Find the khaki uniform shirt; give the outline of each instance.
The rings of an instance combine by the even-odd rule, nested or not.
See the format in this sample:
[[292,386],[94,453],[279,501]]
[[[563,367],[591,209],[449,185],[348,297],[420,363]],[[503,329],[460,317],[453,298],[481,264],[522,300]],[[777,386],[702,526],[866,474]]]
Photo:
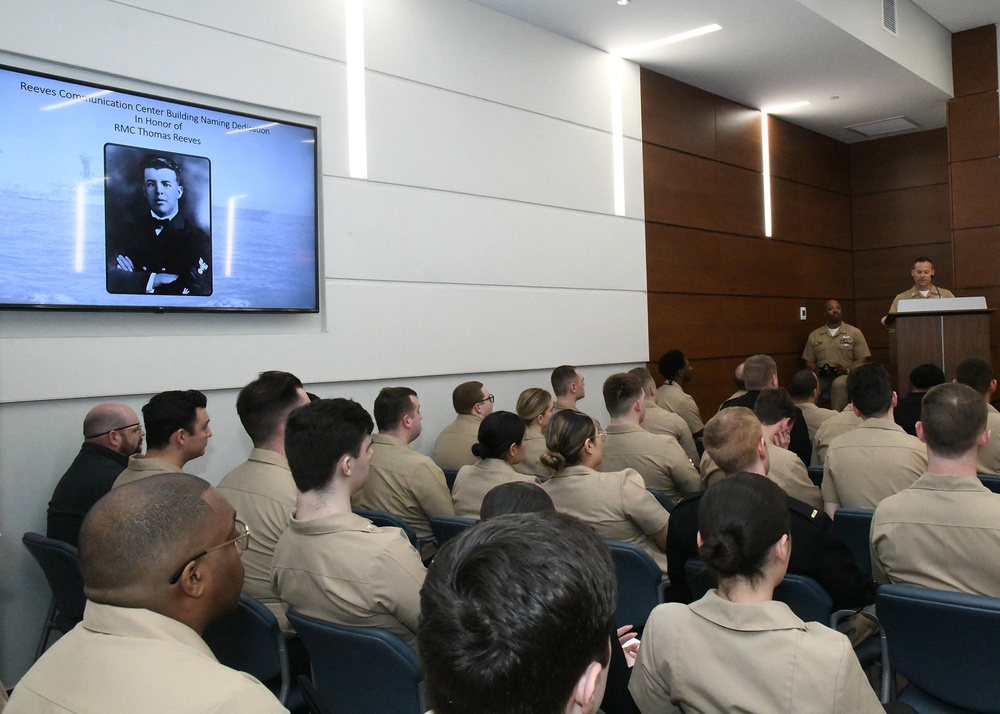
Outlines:
[[645,400],[645,415],[641,424],[642,428],[651,433],[671,436],[678,442],[690,461],[694,464],[698,462],[698,452],[692,433],[685,420],[679,415],[659,407],[654,401]]
[[893,300],[890,309],[890,314],[897,312],[898,302],[905,299],[925,299],[954,298],[954,294],[950,291],[932,284],[931,289],[926,296],[920,294],[920,292],[913,287],[897,295]]
[[138,455],[131,455],[129,459],[128,465],[117,478],[112,487],[113,488],[152,476],[164,473],[182,473],[181,469],[163,460],[153,457]]
[[675,382],[666,382],[657,389],[656,404],[666,410],[679,415],[685,420],[692,434],[696,434],[702,431],[704,426],[698,407],[693,398],[685,392],[680,385]]
[[862,418],[855,414],[850,403],[846,408],[835,416],[824,421],[817,431],[814,440],[811,461],[811,465],[823,465],[830,442],[836,437],[853,429],[862,422]]
[[649,433],[637,425],[611,425],[607,427],[608,436],[603,449],[603,459],[597,470],[604,472],[620,471],[632,468],[642,476],[646,488],[662,491],[676,503],[683,497],[702,491],[700,475],[675,439],[666,435]]
[[828,503],[839,503],[842,507],[873,509],[886,497],[904,490],[914,483],[927,468],[926,447],[915,437],[907,434],[896,422],[870,417],[852,430],[835,438],[830,444],[826,456],[822,486],[823,500]]
[[651,555],[665,574],[667,568],[666,557],[650,537],[660,531],[668,522],[669,514],[646,489],[642,477],[634,470],[609,473],[599,472],[585,466],[579,465],[565,468],[542,485],[559,511],[571,514],[590,524],[601,538],[618,540],[636,545]]
[[1000,475],[1000,413],[992,405],[988,405],[987,424],[987,429],[991,430],[990,440],[985,448],[981,450],[978,457],[977,468],[979,473]]
[[238,517],[248,525],[251,535],[248,550],[243,554],[244,578],[243,592],[261,601],[277,616],[283,629],[290,629],[284,611],[288,608],[280,599],[271,581],[271,561],[278,539],[286,529],[296,505],[297,491],[286,457],[273,451],[253,448],[247,461],[226,475],[216,488],[235,509]]
[[935,589],[1000,598],[1000,567],[996,555],[1000,550],[1000,495],[990,492],[975,475],[952,476],[929,473],[923,474],[911,487],[883,500],[875,510],[871,532],[871,545],[873,576],[877,583],[900,583]]
[[540,458],[547,450],[544,434],[528,429],[524,435],[525,451],[523,460],[512,468],[519,473],[537,477],[541,479],[551,478],[552,471],[541,463]]
[[[823,507],[823,500],[819,489],[809,477],[808,472],[797,455],[768,441],[767,443],[770,465],[767,477],[781,487],[787,495],[805,503],[820,511]],[[706,451],[703,455],[700,465],[700,471],[706,488],[713,484],[715,480],[726,475]]]
[[468,414],[460,415],[439,434],[434,447],[433,460],[443,469],[456,470],[465,465],[473,464],[479,459],[472,452],[472,446],[478,443],[478,431],[482,421],[474,416]]
[[470,466],[463,466],[458,472],[452,492],[452,496],[456,515],[479,520],[483,498],[495,486],[510,482],[541,483],[537,477],[521,474],[517,472],[503,459],[483,459]]
[[847,368],[858,359],[870,357],[871,353],[863,334],[859,329],[846,323],[842,323],[835,334],[831,336],[828,329],[825,325],[810,333],[801,358],[814,363],[819,367],[826,364],[836,367]]
[[628,688],[642,714],[664,714],[676,712],[766,712],[770,714],[855,714],[884,711],[845,636],[818,623],[803,623],[784,603],[773,601],[754,603],[732,603],[718,596],[714,589],[691,605],[673,603],[656,606],[647,621],[637,659]]
[[796,403],[802,412],[807,425],[810,440],[814,440],[816,433],[821,425],[828,419],[835,416],[839,413],[833,410],[820,407],[813,403],[809,402]]
[[370,462],[368,483],[352,497],[352,506],[382,511],[397,515],[413,528],[421,545],[421,555],[426,559],[432,556],[437,548],[430,526],[430,516],[454,515],[452,500],[443,472],[430,458],[413,450],[403,440],[384,434],[373,434],[373,455]]
[[19,682],[4,710],[5,714],[45,713],[56,714],[107,712],[141,712],[145,714],[245,714],[249,712],[264,714],[288,713],[272,693],[253,677],[220,664],[198,634],[180,622],[145,609],[119,607],[87,602],[82,623],[61,638],[37,661]]
[[304,615],[346,626],[375,627],[387,630],[399,636],[415,649],[420,610],[419,593],[426,573],[419,555],[399,528],[379,528],[366,519],[352,513],[338,513],[307,521],[299,521],[293,515],[289,528],[280,538],[273,557],[272,579],[281,597],[291,608]]

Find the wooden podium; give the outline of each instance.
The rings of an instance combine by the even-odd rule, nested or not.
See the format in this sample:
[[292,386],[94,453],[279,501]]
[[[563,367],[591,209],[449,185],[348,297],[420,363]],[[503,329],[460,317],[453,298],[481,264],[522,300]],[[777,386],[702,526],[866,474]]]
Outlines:
[[980,357],[991,362],[989,312],[984,298],[947,298],[931,300],[904,300],[899,302],[894,324],[895,330],[895,358],[899,392],[909,392],[909,375],[914,368],[924,363],[933,363],[942,367],[948,381],[954,380],[957,364],[967,357]]

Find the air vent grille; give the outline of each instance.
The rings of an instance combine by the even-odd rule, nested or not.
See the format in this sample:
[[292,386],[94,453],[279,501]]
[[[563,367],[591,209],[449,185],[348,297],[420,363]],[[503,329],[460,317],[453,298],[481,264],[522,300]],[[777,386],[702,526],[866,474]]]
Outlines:
[[885,30],[894,36],[898,37],[897,24],[897,15],[896,0],[882,0],[882,25]]

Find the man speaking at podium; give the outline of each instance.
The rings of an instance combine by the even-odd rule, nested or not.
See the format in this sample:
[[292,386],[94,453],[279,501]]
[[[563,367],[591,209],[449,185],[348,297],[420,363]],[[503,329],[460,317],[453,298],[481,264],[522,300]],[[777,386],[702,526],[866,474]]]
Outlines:
[[881,323],[885,326],[890,315],[895,315],[899,300],[914,299],[947,298],[955,298],[954,293],[944,288],[940,288],[932,283],[935,273],[932,261],[926,257],[918,257],[915,261],[911,270],[911,275],[914,281],[913,287],[897,295],[893,300],[889,313],[881,319]]

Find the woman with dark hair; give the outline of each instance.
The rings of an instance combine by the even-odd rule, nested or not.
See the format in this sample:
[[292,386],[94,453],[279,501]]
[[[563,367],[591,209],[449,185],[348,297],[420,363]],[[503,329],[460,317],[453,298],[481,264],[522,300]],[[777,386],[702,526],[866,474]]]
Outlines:
[[518,513],[529,513],[545,511],[556,511],[555,507],[551,499],[540,486],[534,483],[520,482],[510,482],[493,487],[483,498],[479,519],[484,520],[497,516]]
[[457,474],[452,492],[456,515],[471,518],[478,518],[484,496],[494,487],[503,483],[516,482],[539,483],[536,477],[517,473],[512,467],[523,459],[525,426],[519,415],[505,411],[496,411],[485,417],[479,426],[478,441],[472,448],[473,452],[480,460],[475,464],[463,466]]
[[525,452],[523,461],[514,467],[519,473],[536,476],[545,479],[551,477],[551,471],[541,463],[540,458],[546,452],[545,433],[555,411],[553,398],[549,392],[541,388],[533,387],[525,390],[519,395],[516,407],[517,414],[524,422],[526,427],[525,440]]
[[818,623],[804,623],[783,603],[772,600],[773,591],[785,576],[792,545],[787,497],[778,485],[759,475],[742,473],[713,485],[700,500],[698,541],[700,557],[718,580],[718,587],[690,605],[672,603],[655,607],[647,623],[629,688],[642,713],[732,711],[781,713],[828,712],[880,712],[884,710],[864,674],[847,637]]
[[566,409],[556,412],[546,431],[547,452],[542,456],[542,463],[553,470],[553,476],[542,485],[560,511],[569,513],[589,523],[602,538],[623,541],[640,547],[652,557],[665,573],[668,566],[664,552],[669,514],[647,490],[640,474],[631,468],[616,472],[599,472],[595,469],[602,461],[604,440],[607,435],[591,417],[578,411]]

